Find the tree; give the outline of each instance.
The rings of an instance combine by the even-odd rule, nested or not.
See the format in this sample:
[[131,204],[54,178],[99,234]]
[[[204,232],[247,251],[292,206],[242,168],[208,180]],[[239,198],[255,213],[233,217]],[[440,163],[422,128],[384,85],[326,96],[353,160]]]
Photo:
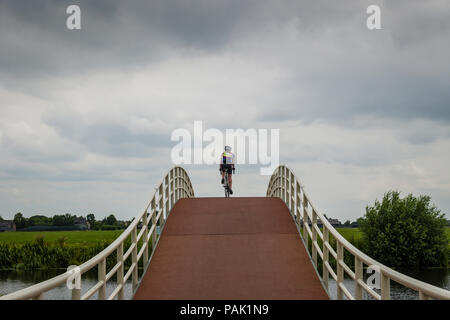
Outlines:
[[55,226],[73,226],[75,221],[75,216],[73,216],[70,214],[66,213],[65,215],[54,215],[52,220],[52,224]]
[[48,217],[41,215],[36,215],[29,218],[29,225],[31,226],[50,225],[52,224],[52,219]]
[[344,226],[346,227],[350,227],[350,223],[351,224],[350,220],[346,220],[348,221],[345,221]]
[[18,212],[20,213],[16,213],[13,220],[15,224],[17,229],[22,229],[28,227],[29,223],[29,222],[27,218],[23,217],[22,213]]
[[0,221],[4,221],[5,220],[1,217],[3,216],[0,216]]
[[95,222],[95,215],[91,213],[92,214],[88,214],[86,218],[89,223],[91,227],[93,227]]
[[436,267],[447,266],[448,244],[445,228],[447,222],[443,215],[434,205],[430,205],[431,196],[422,195],[417,198],[410,194],[402,199],[399,191],[390,191],[385,193],[382,202],[376,200],[374,206],[367,206],[365,216],[357,220],[361,228],[366,253],[375,259],[391,267],[407,266]]
[[105,223],[107,225],[115,225],[117,222],[117,220],[113,214],[110,215],[106,218]]

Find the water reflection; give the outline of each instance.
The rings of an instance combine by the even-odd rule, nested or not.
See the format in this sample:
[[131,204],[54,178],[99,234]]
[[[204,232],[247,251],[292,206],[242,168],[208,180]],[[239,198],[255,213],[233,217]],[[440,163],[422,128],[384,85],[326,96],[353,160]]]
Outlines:
[[[0,271],[0,295],[8,294],[54,277],[66,271],[67,270],[39,270],[25,271]],[[448,269],[402,269],[398,271],[420,280],[445,289],[450,290],[450,273]],[[391,281],[391,299],[396,300],[416,300],[419,298],[417,292]],[[65,300],[71,299],[71,293],[64,284],[44,294],[44,299],[57,300]],[[82,295],[97,283],[97,274],[94,269],[89,272],[82,275]],[[124,290],[125,299],[132,299],[132,285],[130,279],[126,284]],[[108,297],[116,287],[114,277],[106,284],[106,297]],[[336,284],[334,280],[330,279],[329,284],[329,293],[332,299],[336,299]],[[344,282],[346,287],[354,296],[354,280],[345,277]],[[364,291],[363,298],[369,300],[375,299]],[[364,280],[367,280],[368,275],[364,273]],[[97,294],[90,298],[97,299]],[[141,267],[138,275],[142,275]],[[380,295],[380,290],[376,290]]]
[[[26,288],[32,285],[49,279],[65,272],[65,269],[54,269],[50,270],[34,270],[12,271],[0,271],[0,295],[4,295],[10,293]],[[50,300],[71,300],[71,292],[64,284],[45,293],[43,298]],[[82,275],[81,286],[82,284],[81,295],[84,294],[97,283],[97,272],[90,271]],[[116,281],[114,277],[106,283],[106,298],[110,295],[116,287]],[[125,299],[132,299],[132,287],[131,280],[128,280],[124,287],[124,293]],[[97,299],[97,293],[89,299]]]
[[[449,290],[450,290],[450,274],[449,269],[418,269],[405,268],[396,270],[416,279],[420,280],[435,286]],[[390,283],[390,294],[392,300],[419,300],[419,294],[414,290],[408,288],[391,280]],[[329,281],[329,294],[332,299],[337,299],[337,292],[336,283],[332,277]],[[354,297],[355,291],[355,282],[349,278],[344,278],[344,285]],[[376,300],[372,296],[363,290],[363,299],[368,300]],[[366,281],[369,275],[364,274],[364,281]],[[380,290],[373,290],[379,294],[381,294]]]

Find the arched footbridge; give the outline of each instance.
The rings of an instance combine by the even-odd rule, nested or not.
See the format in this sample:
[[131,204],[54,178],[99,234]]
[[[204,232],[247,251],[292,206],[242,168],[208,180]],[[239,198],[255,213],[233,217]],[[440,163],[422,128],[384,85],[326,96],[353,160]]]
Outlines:
[[[194,191],[188,173],[182,167],[174,167],[164,177],[148,205],[119,237],[104,250],[78,267],[51,279],[1,297],[0,299],[45,299],[47,292],[63,286],[70,290],[72,299],[125,299],[126,284],[131,282],[131,298],[136,299],[230,300],[277,299],[295,300],[300,299],[330,299],[331,295],[339,299],[363,299],[369,297],[380,300],[390,299],[390,286],[392,281],[416,291],[420,299],[450,299],[450,291],[436,287],[398,272],[382,264],[363,253],[341,236],[321,213],[315,208],[292,170],[283,164],[276,169],[270,179],[265,197],[199,198],[194,197]],[[380,279],[380,289],[373,289],[364,282],[364,269],[370,267],[378,271]],[[85,288],[82,275],[97,269],[97,281],[93,286]],[[346,264],[343,254],[352,256],[353,265]],[[347,286],[343,276],[352,279],[352,289]]]

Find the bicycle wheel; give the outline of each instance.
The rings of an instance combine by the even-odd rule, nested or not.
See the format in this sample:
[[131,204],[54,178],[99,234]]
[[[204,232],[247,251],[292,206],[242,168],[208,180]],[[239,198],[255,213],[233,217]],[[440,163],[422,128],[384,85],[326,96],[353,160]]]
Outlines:
[[225,197],[228,198],[229,196],[228,178],[228,173],[226,172],[224,176],[224,187]]

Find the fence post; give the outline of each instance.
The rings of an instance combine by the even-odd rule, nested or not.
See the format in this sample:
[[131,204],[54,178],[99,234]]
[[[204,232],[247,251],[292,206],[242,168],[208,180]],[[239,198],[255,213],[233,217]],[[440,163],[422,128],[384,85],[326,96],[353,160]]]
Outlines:
[[308,205],[308,200],[305,195],[304,193],[303,195],[304,198],[303,203],[303,235],[306,247],[307,252],[308,251],[308,247],[309,235],[307,231],[308,217],[307,209]]
[[326,264],[329,260],[329,251],[327,246],[326,245],[329,241],[329,232],[328,228],[323,225],[323,245],[322,249],[323,253],[323,259],[322,263],[323,265],[322,278],[326,288],[328,291],[328,286],[329,274],[328,267],[327,269]]
[[343,297],[343,292],[339,285],[343,283],[343,276],[344,278],[343,272],[343,268],[341,264],[340,263],[341,260],[343,260],[343,245],[337,239],[337,264],[337,280],[336,284],[337,288],[337,299],[342,301]]
[[151,222],[152,226],[154,226],[153,232],[151,236],[152,242],[151,240],[152,248],[152,253],[153,251],[154,250],[157,238],[157,222],[156,217],[157,213],[156,208],[155,206],[152,206],[152,213]]
[[313,207],[312,209],[312,233],[312,257],[314,264],[314,265],[317,269],[317,250],[315,245],[317,242],[317,229],[316,231],[317,223],[317,214]]
[[293,174],[291,171],[290,176],[290,208],[291,214],[295,222],[295,209],[294,205],[295,193],[295,179]]
[[161,230],[162,228],[164,216],[163,207],[164,209],[164,183],[163,181],[160,185],[159,190],[160,201],[159,202],[159,209],[161,212],[159,220],[159,226]]
[[169,209],[170,203],[170,190],[169,175],[167,175],[164,180],[165,180],[165,186],[164,190],[165,196],[165,204],[163,214],[163,224],[165,224],[167,218],[169,213],[170,207]]
[[32,298],[32,300],[43,300],[43,295],[44,293],[43,292],[38,295]]
[[99,289],[98,292],[98,298],[99,300],[103,300],[105,299],[106,285],[106,258],[105,258],[101,260],[98,265],[98,282],[103,281],[103,283]]
[[285,166],[284,168],[284,178],[285,196],[285,202],[287,207],[289,208],[289,190],[290,192],[289,185],[289,172],[287,168]]
[[423,291],[419,290],[419,300],[429,300],[429,296],[424,293]]
[[300,191],[300,186],[298,181],[296,184],[296,222],[297,223],[298,231],[300,231],[301,225],[301,214],[300,207],[301,209]]
[[148,260],[148,242],[149,244],[148,237],[148,214],[147,210],[144,214],[143,221],[143,228],[145,228],[143,234],[143,246],[145,246],[145,248],[143,254],[143,266],[144,268],[147,264]]
[[72,300],[80,300],[81,298],[81,289],[79,289],[73,288],[72,291]]
[[277,183],[278,188],[277,191],[278,197],[282,199],[283,195],[282,197],[282,167],[279,167],[278,177],[277,180],[278,180]]
[[137,253],[137,224],[133,229],[131,234],[132,236],[132,243],[134,247],[132,251],[132,265],[134,265],[134,268],[132,272],[132,286],[133,292],[136,290],[138,282],[138,272]]
[[362,295],[362,288],[358,281],[359,280],[363,280],[363,265],[362,261],[359,257],[355,255],[355,299],[358,300],[362,300],[363,296]]
[[384,274],[383,270],[380,270],[381,297],[382,300],[390,300],[390,279]]
[[123,251],[123,242],[121,242],[117,248],[117,263],[121,263],[117,271],[117,284],[122,287],[121,288],[118,293],[118,299],[123,301],[124,297],[124,270]]

